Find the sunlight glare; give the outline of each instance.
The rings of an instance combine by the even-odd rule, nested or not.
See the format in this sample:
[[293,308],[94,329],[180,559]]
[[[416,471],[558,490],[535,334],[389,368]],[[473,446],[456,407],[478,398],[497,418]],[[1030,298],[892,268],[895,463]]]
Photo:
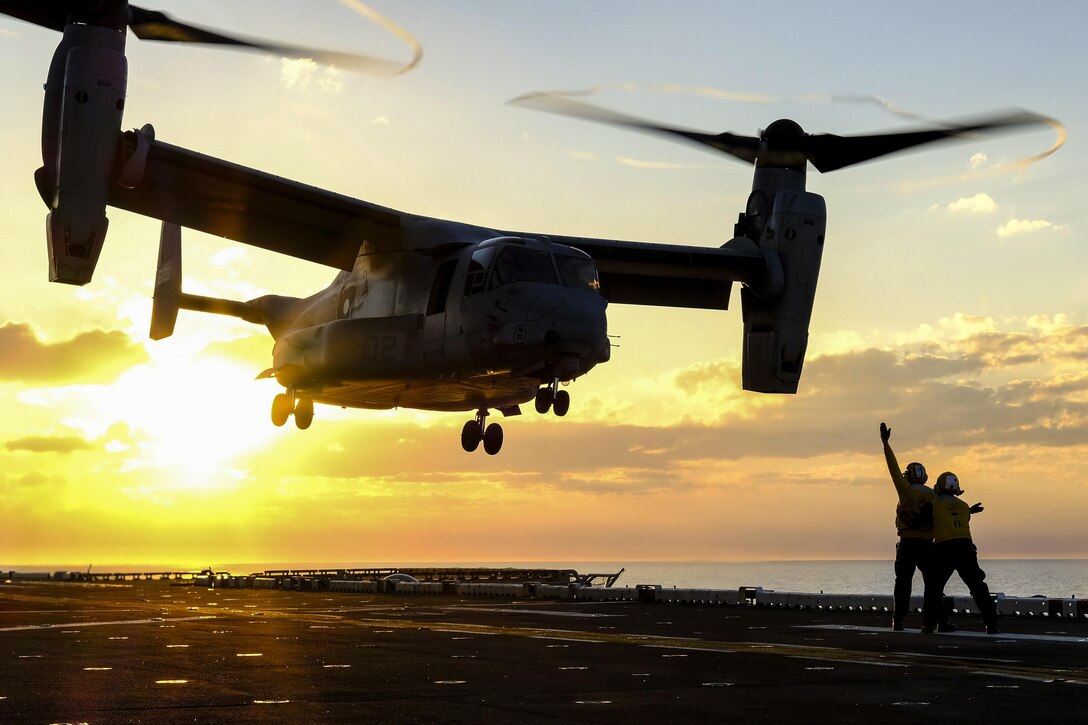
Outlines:
[[120,457],[122,472],[145,468],[169,471],[170,485],[182,488],[231,488],[247,473],[242,456],[270,443],[280,432],[268,419],[268,408],[277,387],[269,381],[254,381],[254,371],[230,358],[208,354],[193,346],[147,344],[151,362],[131,368],[109,386],[76,386],[52,391],[51,395],[36,402],[47,405],[75,404],[73,414],[64,420]]

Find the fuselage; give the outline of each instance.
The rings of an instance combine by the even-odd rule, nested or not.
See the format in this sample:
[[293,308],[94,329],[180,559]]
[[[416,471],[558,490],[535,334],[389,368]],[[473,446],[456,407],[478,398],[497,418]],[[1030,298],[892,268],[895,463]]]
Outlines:
[[269,297],[256,302],[266,309],[266,322],[275,340],[272,369],[279,383],[318,402],[349,407],[380,409],[403,407],[447,411],[494,408],[504,411],[534,398],[541,386],[573,380],[609,358],[605,300],[600,293],[596,266],[588,255],[569,246],[531,238],[501,236],[457,247],[445,253],[361,253],[352,271],[340,273],[329,287],[305,300]]

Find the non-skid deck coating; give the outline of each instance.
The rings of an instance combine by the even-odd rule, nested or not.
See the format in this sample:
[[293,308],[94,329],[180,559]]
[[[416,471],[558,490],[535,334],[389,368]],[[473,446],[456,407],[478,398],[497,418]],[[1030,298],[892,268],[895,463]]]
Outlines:
[[748,607],[689,607],[631,602],[601,603],[194,588],[153,581],[119,585],[20,583],[0,585],[0,723],[342,722],[680,722],[736,720],[822,722],[1083,720],[1088,708],[1088,621],[1064,619],[1006,619],[1002,635],[985,636],[976,617],[961,617],[957,634],[893,633],[883,613],[797,611]]

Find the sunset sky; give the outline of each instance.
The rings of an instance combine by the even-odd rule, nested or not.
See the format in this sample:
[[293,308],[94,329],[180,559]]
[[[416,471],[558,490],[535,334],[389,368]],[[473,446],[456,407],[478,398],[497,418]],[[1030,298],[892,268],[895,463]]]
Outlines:
[[[1088,274],[1085,129],[1088,6],[1080,2],[650,2],[372,0],[370,5],[413,35],[424,48],[419,66],[396,78],[372,78],[269,56],[128,40],[129,80],[124,129],[152,123],[161,140],[397,209],[513,230],[710,246],[726,242],[751,187],[749,167],[679,143],[505,105],[529,91],[598,89],[592,102],[680,127],[753,134],[779,117],[794,118],[809,132],[857,133],[907,128],[907,115],[944,120],[1019,106],[1060,119],[1069,139],[1054,155],[1022,169],[1015,164],[1055,145],[1052,128],[949,144],[808,179],[808,188],[828,200],[827,238],[800,395],[772,398],[740,390],[741,320],[738,289],[729,312],[611,306],[608,331],[618,337],[611,361],[571,385],[570,415],[511,418],[500,455],[465,454],[458,443],[465,415],[318,408],[312,429],[273,428],[268,410],[279,385],[253,378],[271,363],[271,337],[248,323],[182,311],[174,337],[153,343],[147,335],[159,229],[156,221],[111,208],[109,235],[94,281],[83,288],[48,284],[44,216],[31,174],[40,164],[41,87],[59,34],[11,19],[1,19],[0,236],[5,249],[0,310],[0,564],[299,562],[875,559],[893,556],[895,497],[881,453],[878,424],[887,420],[899,460],[958,473],[968,500],[987,506],[971,526],[983,558],[1088,557]],[[294,43],[410,60],[410,47],[342,2],[149,0],[144,4],[195,24]],[[184,234],[185,290],[239,300],[274,292],[305,297],[330,283],[336,271],[186,230]]]

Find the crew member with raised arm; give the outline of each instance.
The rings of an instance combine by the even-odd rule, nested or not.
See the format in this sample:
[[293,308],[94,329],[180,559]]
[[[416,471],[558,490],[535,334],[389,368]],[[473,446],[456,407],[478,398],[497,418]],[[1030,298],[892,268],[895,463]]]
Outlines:
[[[896,546],[893,618],[892,625],[894,631],[904,630],[904,621],[909,611],[913,580],[916,569],[921,571],[925,585],[928,591],[929,564],[934,535],[932,512],[932,505],[937,496],[925,484],[928,478],[924,465],[918,462],[911,462],[902,472],[889,442],[891,430],[883,421],[880,425],[880,435],[890,476],[898,494],[895,523],[900,540]],[[946,622],[943,616],[938,616],[941,631],[954,631],[954,626]]]

